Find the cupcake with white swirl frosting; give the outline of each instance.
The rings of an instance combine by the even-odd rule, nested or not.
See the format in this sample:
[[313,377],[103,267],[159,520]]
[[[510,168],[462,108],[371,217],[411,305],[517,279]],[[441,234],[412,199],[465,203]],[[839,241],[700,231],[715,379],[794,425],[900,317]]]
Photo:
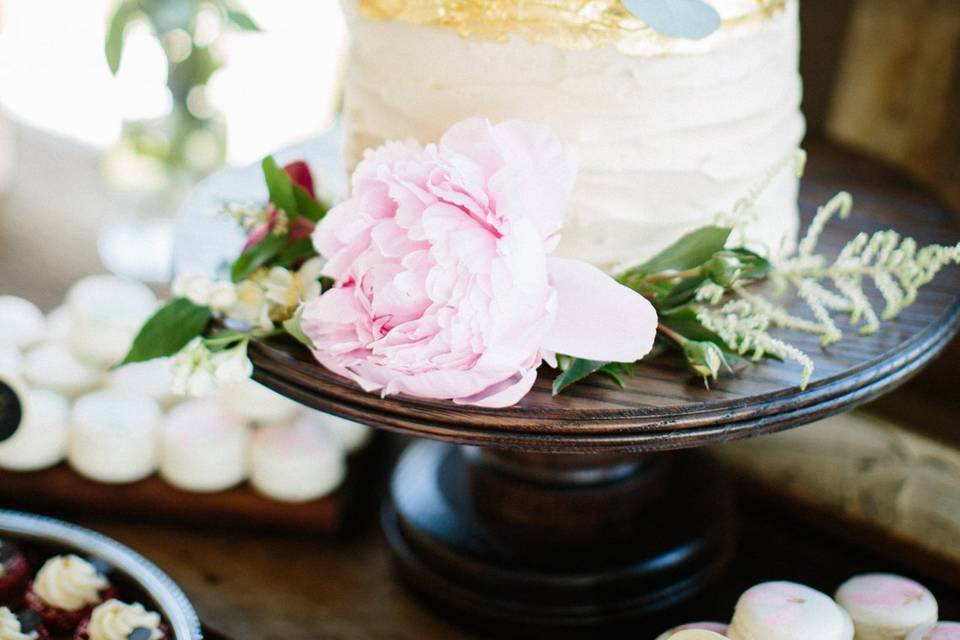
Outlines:
[[106,577],[102,574],[89,562],[75,555],[54,556],[44,564],[27,591],[26,600],[28,607],[39,614],[48,628],[54,633],[73,633],[83,620],[88,617],[94,607],[111,598],[115,591]]
[[38,615],[34,611],[27,610],[18,614],[5,607],[0,607],[0,640],[49,640],[49,634],[42,624]]
[[78,628],[73,640],[165,640],[169,637],[158,613],[148,611],[140,603],[128,604],[112,598],[94,609],[89,619]]

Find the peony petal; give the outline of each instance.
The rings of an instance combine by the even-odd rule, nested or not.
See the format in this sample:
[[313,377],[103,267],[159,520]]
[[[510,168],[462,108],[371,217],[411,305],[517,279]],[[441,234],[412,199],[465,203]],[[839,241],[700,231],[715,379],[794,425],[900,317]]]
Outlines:
[[542,346],[547,350],[575,357],[599,361],[632,362],[640,359],[652,349],[658,323],[656,311],[644,297],[619,283],[599,269],[585,262],[551,257],[548,262],[551,283],[558,293],[558,305],[556,318]]
[[527,395],[535,382],[537,377],[537,370],[535,368],[516,375],[505,381],[496,384],[473,396],[453,399],[456,404],[476,406],[490,408],[502,408],[514,405]]

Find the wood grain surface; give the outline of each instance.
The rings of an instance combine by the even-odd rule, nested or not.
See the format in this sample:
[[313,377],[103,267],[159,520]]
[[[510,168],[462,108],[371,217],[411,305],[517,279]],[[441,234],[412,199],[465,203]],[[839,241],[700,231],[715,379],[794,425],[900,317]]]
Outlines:
[[[251,348],[258,380],[305,404],[390,430],[457,443],[553,452],[583,452],[603,449],[637,451],[679,449],[777,431],[809,422],[858,406],[888,391],[915,374],[939,353],[960,328],[960,269],[950,267],[922,291],[914,305],[871,337],[859,337],[850,329],[845,340],[823,351],[816,336],[795,332],[781,334],[813,357],[818,367],[806,391],[798,388],[799,370],[793,363],[768,361],[723,378],[709,390],[688,374],[679,358],[666,357],[639,364],[637,375],[626,378],[626,389],[595,376],[554,398],[550,391],[551,376],[542,373],[533,391],[515,407],[504,409],[463,408],[449,402],[400,397],[385,398],[362,392],[355,384],[323,369],[303,347],[283,339]],[[844,189],[852,191],[857,205],[850,219],[830,224],[820,246],[830,256],[859,232],[893,228],[922,242],[954,243],[960,240],[960,229],[951,213],[894,172],[832,146],[810,144],[810,172],[803,182],[801,205],[806,220],[833,195]],[[802,303],[794,300],[791,304],[799,310]]]

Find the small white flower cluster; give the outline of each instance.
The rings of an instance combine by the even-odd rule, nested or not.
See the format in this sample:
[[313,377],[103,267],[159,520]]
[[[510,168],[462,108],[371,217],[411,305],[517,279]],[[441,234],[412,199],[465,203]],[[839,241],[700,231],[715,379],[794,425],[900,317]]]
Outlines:
[[172,290],[174,297],[183,297],[198,305],[210,307],[214,312],[221,313],[228,319],[239,322],[256,329],[272,330],[277,322],[282,322],[292,317],[301,304],[319,296],[323,290],[319,280],[325,262],[319,258],[314,258],[305,262],[297,272],[281,267],[260,270],[248,279],[238,284],[222,281],[215,281],[204,275],[186,274],[179,277],[173,283]]
[[267,208],[260,204],[231,202],[222,204],[221,211],[234,219],[241,229],[248,233],[253,230],[267,223],[269,215]]
[[[323,292],[320,280],[324,262],[320,257],[307,260],[297,272],[281,267],[262,269],[238,284],[214,280],[204,275],[186,274],[178,277],[171,286],[174,297],[186,298],[196,305],[208,307],[228,320],[244,325],[255,331],[269,331],[295,314],[300,305],[319,296]],[[197,336],[171,360],[174,394],[198,397],[207,395],[223,384],[248,378],[252,372],[252,366],[246,354],[250,335],[239,333],[232,337],[205,339]],[[229,348],[221,350],[211,350],[210,346],[218,343]]]
[[213,311],[225,312],[237,303],[237,294],[233,284],[226,281],[215,281],[206,276],[198,274],[185,274],[177,278],[172,285],[172,292],[175,297],[185,298],[198,305],[210,307]]
[[235,347],[214,353],[209,349],[202,338],[196,337],[171,360],[172,390],[174,394],[184,396],[205,397],[222,385],[239,382],[250,377],[253,371],[252,365],[247,356],[247,341],[243,341]]

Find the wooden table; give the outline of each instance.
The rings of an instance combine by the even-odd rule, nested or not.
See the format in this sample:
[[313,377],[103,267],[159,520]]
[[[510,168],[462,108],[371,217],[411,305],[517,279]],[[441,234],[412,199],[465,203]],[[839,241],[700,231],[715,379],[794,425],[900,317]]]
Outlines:
[[[103,532],[140,551],[172,575],[190,595],[205,622],[230,637],[240,639],[277,640],[478,638],[440,620],[422,607],[393,579],[386,549],[378,529],[375,506],[382,487],[372,487],[366,504],[341,540],[300,539],[264,532],[222,531],[69,516],[84,525]],[[748,494],[742,494],[738,502],[740,541],[730,574],[719,584],[661,626],[695,619],[728,617],[739,593],[753,584],[768,579],[794,579],[829,592],[854,573],[879,570],[902,571],[926,581],[940,599],[944,619],[960,619],[960,590],[934,581],[901,562],[907,556],[866,552],[861,545],[840,542],[821,531],[820,522]],[[0,209],[0,292],[27,295],[48,308],[59,301],[72,278],[99,269],[93,260],[92,237],[74,227],[70,239],[80,250],[64,255],[63,240],[44,241],[50,229],[75,215],[75,210],[49,208],[42,200],[16,193]],[[662,629],[634,629],[632,638],[652,638]],[[382,466],[386,474],[393,451],[387,451]],[[20,501],[29,504],[29,494]]]

